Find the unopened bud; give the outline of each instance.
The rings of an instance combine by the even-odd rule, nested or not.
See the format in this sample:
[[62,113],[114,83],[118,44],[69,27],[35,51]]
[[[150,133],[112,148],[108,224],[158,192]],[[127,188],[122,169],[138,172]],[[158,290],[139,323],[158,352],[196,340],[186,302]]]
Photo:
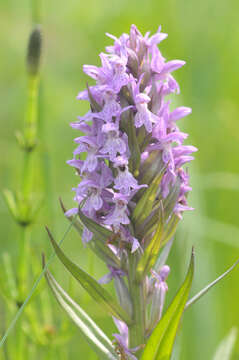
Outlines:
[[32,75],[36,75],[38,73],[40,65],[42,46],[42,35],[41,28],[38,24],[33,30],[29,38],[27,53],[27,60],[26,58],[28,72]]

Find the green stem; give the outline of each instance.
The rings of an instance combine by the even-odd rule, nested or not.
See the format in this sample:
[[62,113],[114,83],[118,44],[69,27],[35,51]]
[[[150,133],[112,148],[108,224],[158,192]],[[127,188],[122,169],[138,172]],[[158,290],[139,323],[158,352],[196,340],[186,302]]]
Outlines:
[[26,340],[22,329],[21,325],[20,323],[17,329],[17,359],[20,360],[25,360],[26,351],[25,340]]
[[21,227],[22,235],[20,239],[19,247],[18,268],[18,301],[21,303],[24,299],[27,287],[27,268],[28,250],[28,245],[30,233],[28,228],[26,227]]
[[24,152],[23,157],[24,155],[23,164],[23,172],[22,177],[23,175],[22,184],[22,192],[24,199],[24,201],[27,201],[29,196],[31,185],[31,168],[30,163],[31,163],[30,159],[31,157],[29,152],[25,151]]
[[132,348],[143,345],[145,340],[145,298],[144,283],[144,279],[141,279],[141,281],[137,281],[136,276],[136,272],[137,260],[135,254],[129,254],[129,272],[128,276],[129,284],[129,290],[132,303],[133,311],[132,317],[134,322],[129,327],[129,347]]
[[41,21],[41,16],[40,18],[41,10],[41,0],[33,0],[31,1],[32,13],[32,20],[33,24],[39,24]]
[[28,99],[27,112],[24,127],[25,127],[24,134],[25,141],[27,145],[26,150],[28,149],[29,152],[35,147],[37,139],[36,138],[37,132],[38,108],[38,104],[39,82],[39,76],[34,74],[35,75],[29,75],[28,84]]

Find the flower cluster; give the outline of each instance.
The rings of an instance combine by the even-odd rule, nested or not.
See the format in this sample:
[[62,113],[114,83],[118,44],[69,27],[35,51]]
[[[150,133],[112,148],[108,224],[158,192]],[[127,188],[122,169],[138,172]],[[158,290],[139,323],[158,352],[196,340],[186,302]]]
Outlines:
[[[188,175],[182,168],[183,164],[193,159],[191,153],[197,150],[194,146],[182,145],[187,135],[179,130],[176,124],[177,120],[191,113],[191,109],[186,107],[179,107],[170,112],[170,101],[166,97],[172,93],[179,93],[179,86],[171,73],[184,65],[184,61],[176,60],[166,62],[157,45],[168,36],[159,29],[156,34],[150,37],[148,32],[144,37],[133,24],[129,35],[123,34],[119,39],[108,34],[114,41],[114,45],[106,48],[107,53],[100,53],[101,66],[85,65],[83,71],[95,80],[96,84],[79,93],[77,98],[81,100],[88,100],[91,104],[91,110],[77,122],[71,124],[73,128],[84,132],[85,136],[76,137],[75,141],[78,145],[74,153],[74,159],[67,162],[75,168],[82,179],[74,190],[76,194],[75,199],[79,205],[86,198],[83,208],[83,213],[104,226],[109,226],[116,231],[122,230],[125,235],[125,225],[129,225],[129,204],[138,190],[149,184],[139,184],[140,174],[136,176],[130,170],[130,159],[134,150],[130,145],[126,127],[123,123],[122,118],[126,118],[129,123],[132,116],[137,137],[141,143],[141,166],[154,153],[160,154],[165,171],[160,186],[161,197],[166,198],[178,178],[180,189],[174,211],[180,216],[181,212],[189,209],[185,195],[190,189],[188,182]],[[134,252],[140,243],[129,233],[125,236],[132,245]],[[85,228],[82,241],[88,242],[93,235]],[[87,154],[85,160],[79,159],[83,153]],[[77,211],[76,207],[70,211],[70,215]]]
[[[96,81],[96,84],[79,93],[77,99],[90,102],[90,110],[85,116],[81,116],[71,126],[85,135],[75,138],[77,146],[74,152],[74,158],[67,163],[74,167],[81,180],[74,189],[76,202],[85,216],[116,234],[117,242],[112,239],[106,244],[119,259],[121,264],[126,262],[121,259],[127,259],[129,252],[143,254],[154,235],[159,218],[159,211],[164,220],[163,226],[167,226],[173,218],[181,218],[183,211],[192,209],[187,204],[186,195],[191,189],[189,185],[189,176],[182,166],[194,158],[190,155],[197,150],[194,146],[182,145],[188,135],[180,131],[177,125],[177,121],[191,113],[191,109],[186,107],[177,107],[174,111],[170,109],[170,95],[180,93],[179,86],[171,73],[183,66],[185,62],[178,60],[166,61],[158,48],[158,44],[168,36],[159,29],[152,37],[148,32],[144,37],[133,24],[129,34],[124,34],[119,38],[106,34],[115,41],[113,45],[106,48],[106,53],[100,53],[101,66],[84,65],[84,72]],[[147,296],[150,300],[151,314],[148,325],[148,331],[152,330],[161,317],[167,286],[166,281],[170,268],[162,263],[161,269],[151,271],[151,277],[144,276],[143,281],[148,282]],[[106,283],[114,279],[118,296],[131,301],[128,289],[122,277],[130,275],[127,267],[116,267],[108,263],[110,273],[101,279],[99,283]],[[142,214],[137,218],[133,215],[139,201],[155,181],[157,185],[151,213],[146,215]],[[115,336],[118,343],[126,354],[135,359],[128,347],[126,325],[116,321],[119,329],[124,328],[123,334]],[[92,239],[93,234],[85,225],[82,238],[85,244]],[[70,216],[78,212],[79,207],[67,211],[66,215]],[[172,235],[171,226],[168,234]]]

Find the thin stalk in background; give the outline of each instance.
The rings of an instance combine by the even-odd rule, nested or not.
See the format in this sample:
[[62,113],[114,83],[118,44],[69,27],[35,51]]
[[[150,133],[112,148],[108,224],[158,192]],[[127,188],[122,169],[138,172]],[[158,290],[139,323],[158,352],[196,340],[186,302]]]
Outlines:
[[[12,300],[18,308],[21,306],[27,294],[29,266],[29,241],[31,237],[31,225],[35,218],[39,205],[39,201],[36,197],[33,188],[33,171],[35,151],[38,141],[38,111],[40,72],[40,66],[42,43],[41,27],[38,24],[32,31],[29,38],[26,61],[27,73],[27,97],[26,112],[22,131],[17,133],[18,144],[22,150],[23,156],[22,169],[20,189],[14,193],[8,190],[4,193],[7,204],[14,219],[17,223],[21,231],[18,245],[19,249],[17,263],[17,294]],[[27,354],[26,347],[26,338],[23,329],[19,326],[16,330],[16,345],[15,349],[18,360],[26,359]]]

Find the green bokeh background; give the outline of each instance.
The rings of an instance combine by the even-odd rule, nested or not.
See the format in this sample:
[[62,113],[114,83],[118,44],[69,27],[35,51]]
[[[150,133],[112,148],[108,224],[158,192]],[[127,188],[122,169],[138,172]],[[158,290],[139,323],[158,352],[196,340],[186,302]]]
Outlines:
[[[171,268],[168,301],[172,297],[183,278],[190,255],[190,248],[194,243],[196,254],[196,271],[192,294],[217,276],[239,257],[239,226],[238,222],[239,184],[239,122],[239,99],[238,94],[239,72],[239,29],[238,22],[239,0],[182,1],[134,0],[90,0],[86,1],[70,0],[64,2],[43,0],[41,6],[44,35],[44,58],[42,70],[41,105],[41,137],[34,161],[34,186],[37,192],[46,191],[45,201],[33,230],[32,246],[37,251],[40,269],[40,254],[43,250],[49,255],[50,249],[44,228],[46,222],[59,240],[68,225],[57,203],[60,195],[69,208],[73,205],[71,189],[77,180],[71,168],[66,165],[66,160],[71,158],[75,134],[68,124],[87,111],[87,104],[76,101],[76,94],[85,87],[86,77],[82,71],[82,64],[99,64],[98,54],[112,41],[105,36],[106,31],[118,36],[129,31],[131,23],[135,23],[143,33],[149,30],[155,32],[159,24],[169,36],[161,45],[163,55],[168,59],[186,59],[187,65],[176,73],[176,77],[181,87],[181,93],[176,100],[176,104],[193,107],[193,114],[181,121],[181,128],[190,134],[187,142],[198,147],[199,151],[191,168],[193,191],[188,200],[196,211],[186,214],[177,234],[175,245],[169,260]],[[1,124],[0,147],[0,188],[18,189],[20,179],[22,155],[16,143],[14,133],[21,128],[26,105],[26,91],[25,56],[27,40],[31,29],[31,0],[1,0],[0,5],[0,53],[0,95],[1,103],[0,114]],[[180,360],[192,360],[211,359],[217,345],[233,326],[239,326],[239,271],[235,270],[231,276],[218,285],[203,299],[185,314],[178,341],[181,345]],[[11,218],[1,197],[0,202],[0,253],[8,252],[17,259],[19,230]],[[65,242],[64,247],[80,265],[89,270],[98,278],[106,272],[104,265],[95,260],[93,265],[88,250],[83,248],[76,234],[73,230]],[[69,338],[62,347],[65,359],[97,359],[72,324]],[[73,283],[74,296],[99,324],[110,334],[115,328],[96,305]],[[60,282],[68,287],[68,275],[56,260],[51,268]],[[55,328],[66,318],[52,299]],[[238,340],[233,359],[239,359],[239,344]],[[47,184],[44,180],[42,172],[44,167],[47,171]],[[51,359],[56,359],[53,350]],[[42,284],[41,291],[47,291]],[[3,307],[0,316],[4,317]]]

